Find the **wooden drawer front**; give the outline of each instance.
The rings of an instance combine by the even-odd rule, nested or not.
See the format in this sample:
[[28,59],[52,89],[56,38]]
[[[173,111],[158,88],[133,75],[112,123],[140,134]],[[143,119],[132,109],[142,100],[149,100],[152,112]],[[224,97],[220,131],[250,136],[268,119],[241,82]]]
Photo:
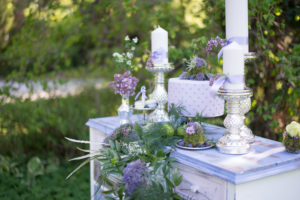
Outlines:
[[184,199],[189,200],[226,200],[226,181],[199,171],[198,171],[191,167],[186,166],[182,164],[178,163],[177,168],[178,166],[179,173],[183,175],[183,180],[180,186],[177,187],[176,190]]

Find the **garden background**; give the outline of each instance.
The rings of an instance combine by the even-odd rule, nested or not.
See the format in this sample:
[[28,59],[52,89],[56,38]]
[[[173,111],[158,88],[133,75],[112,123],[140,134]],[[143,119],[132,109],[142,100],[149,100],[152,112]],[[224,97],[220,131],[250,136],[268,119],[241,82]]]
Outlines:
[[[150,33],[158,24],[169,32],[169,59],[175,64],[176,70],[168,74],[168,78],[179,75],[183,69],[183,58],[189,56],[193,39],[204,42],[217,36],[225,37],[225,0],[61,0],[0,0],[0,154],[0,199],[6,200],[17,199],[89,199],[89,171],[88,166],[68,180],[64,179],[79,163],[66,161],[79,153],[74,145],[63,138],[88,139],[88,129],[84,124],[90,118],[116,115],[117,108],[120,103],[120,97],[113,94],[113,90],[107,86],[107,82],[113,80],[113,74],[118,71],[112,59],[113,52],[123,50],[124,39],[126,35],[139,38],[136,55],[135,75],[141,80],[138,87],[145,84],[149,89],[153,88],[152,75],[143,68],[149,55],[150,45]],[[256,52],[258,56],[256,60],[246,65],[246,84],[253,89],[252,107],[246,121],[255,134],[280,141],[285,126],[292,120],[299,121],[300,101],[300,0],[249,0],[249,23],[250,51]],[[60,88],[70,83],[78,89],[70,93],[55,94],[52,88]],[[24,95],[17,92],[26,85],[32,90]],[[216,71],[222,70],[222,65],[215,60]],[[47,92],[36,90],[37,85]]]

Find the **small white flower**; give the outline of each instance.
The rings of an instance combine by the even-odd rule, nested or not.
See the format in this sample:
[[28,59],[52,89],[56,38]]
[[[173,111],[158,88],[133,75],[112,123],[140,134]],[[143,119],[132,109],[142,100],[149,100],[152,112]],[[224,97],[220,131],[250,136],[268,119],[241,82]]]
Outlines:
[[138,38],[136,36],[134,39],[133,37],[133,42],[136,43],[138,42]]
[[129,60],[125,63],[128,65],[131,65],[131,60]]
[[130,60],[133,56],[133,54],[129,52],[127,52],[127,56]]
[[130,39],[128,35],[125,37],[125,41],[129,41]]
[[116,61],[120,63],[122,63],[124,61],[122,56],[120,54],[119,58],[118,56]]
[[113,55],[113,57],[117,57],[121,56],[118,52],[114,52]]
[[135,47],[131,47],[131,50],[134,51],[135,49]]

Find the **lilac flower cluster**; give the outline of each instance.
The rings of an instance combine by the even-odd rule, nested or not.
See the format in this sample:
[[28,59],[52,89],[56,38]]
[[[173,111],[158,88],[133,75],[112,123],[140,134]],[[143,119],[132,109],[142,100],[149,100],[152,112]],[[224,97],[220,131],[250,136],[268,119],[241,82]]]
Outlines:
[[141,185],[145,184],[146,183],[146,179],[147,169],[145,163],[139,159],[126,164],[128,165],[124,168],[123,174],[124,173],[123,179],[123,183],[126,184],[126,191],[129,195],[136,189]]
[[218,35],[215,39],[211,38],[211,40],[209,40],[206,46],[206,51],[209,52],[211,51],[213,47],[218,47],[219,44],[221,47],[222,47],[226,45],[226,41],[223,39],[221,39]]
[[115,91],[115,94],[120,94],[123,96],[131,96],[135,94],[135,89],[137,84],[139,80],[135,77],[130,75],[130,71],[128,71],[123,74],[124,75],[119,74],[115,74],[114,77],[114,81],[110,82],[109,85],[113,87]]
[[199,124],[201,123],[195,122],[189,122],[186,126],[186,130],[185,130],[187,134],[191,135],[201,132],[203,129],[201,125]]
[[153,66],[153,60],[151,55],[147,60],[146,63],[146,68],[152,68]]

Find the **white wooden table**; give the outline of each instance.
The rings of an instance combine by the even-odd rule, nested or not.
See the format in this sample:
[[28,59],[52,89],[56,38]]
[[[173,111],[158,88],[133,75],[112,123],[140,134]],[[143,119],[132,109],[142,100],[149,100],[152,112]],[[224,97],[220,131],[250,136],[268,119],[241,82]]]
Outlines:
[[[177,149],[171,154],[178,160],[178,167],[180,172],[185,177],[182,183],[177,189],[178,193],[185,199],[204,200],[300,200],[300,154],[293,154],[287,153],[281,143],[260,137],[256,137],[254,144],[252,144],[251,152],[245,155],[227,155],[219,153],[215,148],[202,151],[188,151]],[[119,126],[119,122],[118,117],[107,117],[105,118],[90,119],[86,124],[90,129],[90,141],[95,142],[100,142],[116,128]],[[97,162],[92,161],[90,165],[91,173],[91,200],[102,200],[101,191],[98,191],[96,181],[99,169]],[[206,124],[204,126],[208,138],[216,141],[224,133],[224,128]],[[100,145],[93,144],[89,145],[91,150],[99,149]],[[134,116],[135,121],[137,116]]]

